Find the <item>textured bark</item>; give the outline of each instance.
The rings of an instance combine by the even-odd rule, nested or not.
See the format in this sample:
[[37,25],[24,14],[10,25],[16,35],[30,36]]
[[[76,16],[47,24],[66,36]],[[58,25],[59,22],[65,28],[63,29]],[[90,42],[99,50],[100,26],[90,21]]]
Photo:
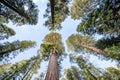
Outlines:
[[84,48],[86,48],[93,51],[101,54],[105,56],[108,54],[106,53],[102,50],[95,47],[90,46],[81,44],[80,46]]
[[54,50],[53,50],[50,55],[50,58],[47,71],[45,80],[59,80],[58,66],[57,63],[56,55],[56,51]]

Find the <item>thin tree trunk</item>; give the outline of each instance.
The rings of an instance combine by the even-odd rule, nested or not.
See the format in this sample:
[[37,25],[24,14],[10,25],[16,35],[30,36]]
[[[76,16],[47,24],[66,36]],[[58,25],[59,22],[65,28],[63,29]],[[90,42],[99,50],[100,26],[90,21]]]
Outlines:
[[32,61],[32,63],[25,74],[24,75],[22,79],[20,80],[25,80],[26,76],[28,75],[30,71],[33,67],[37,61],[36,59],[33,63]]
[[95,47],[90,46],[86,45],[80,44],[81,47],[86,48],[93,51],[101,54],[105,56],[108,54],[106,53],[104,53],[106,52],[102,50]]
[[3,54],[8,54],[13,51],[15,51],[21,48],[21,47],[14,49],[10,49],[6,51],[2,51],[0,52],[0,56],[5,55]]
[[51,51],[49,62],[47,71],[45,80],[59,80],[58,66],[56,56],[56,52],[54,48],[52,52]]

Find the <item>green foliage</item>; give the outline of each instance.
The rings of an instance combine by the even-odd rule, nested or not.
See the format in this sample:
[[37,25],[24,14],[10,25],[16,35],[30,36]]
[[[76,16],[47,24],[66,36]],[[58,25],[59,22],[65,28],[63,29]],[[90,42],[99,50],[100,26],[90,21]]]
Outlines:
[[[81,56],[70,55],[70,59],[71,57],[75,63],[76,62],[80,68],[80,72],[81,76],[82,79],[89,80],[93,79],[94,80],[98,80],[96,79],[100,77],[102,73],[95,67],[91,64],[93,63],[88,62],[88,60],[84,58],[84,57],[80,55]],[[78,70],[79,70],[79,69],[78,68]]]
[[105,48],[105,50],[108,54],[109,57],[110,55],[110,57],[115,59],[119,61],[120,59],[120,44],[119,42],[118,46],[114,46],[114,45],[108,48]]
[[9,68],[12,64],[10,63],[6,63],[8,64],[0,65],[0,74]]
[[[67,80],[81,80],[80,73],[78,68],[74,66],[70,67],[72,68],[65,69],[64,75],[65,73]],[[66,80],[66,79],[65,78],[65,80]]]
[[25,51],[25,50],[35,46],[36,42],[32,41],[27,41],[23,40],[25,41],[15,41],[11,43],[9,42],[3,43],[5,44],[0,44],[0,59],[2,60],[9,57],[10,54],[14,54],[12,55],[15,56],[17,55],[17,53]]
[[109,54],[107,55],[111,57],[112,58],[116,58],[114,59],[120,60],[120,56],[119,58],[120,54],[120,35],[117,37],[113,37],[115,36],[108,38],[110,37],[106,38],[103,38],[97,41],[95,45],[97,47],[103,50]]
[[119,21],[120,14],[119,16],[120,4],[119,6],[120,2],[120,1],[114,0],[115,1],[107,0],[99,0],[98,3],[100,4],[96,5],[96,8],[95,8],[84,17],[83,15],[82,17],[82,21],[78,26],[77,31],[80,32],[85,33],[83,34],[87,34],[91,35],[94,34],[98,33],[96,34],[109,35],[119,35],[120,31],[120,26],[119,28],[120,20]]
[[120,35],[117,37],[115,37],[113,36],[105,38],[99,39],[95,45],[96,46],[101,49],[104,49],[114,45],[114,46],[118,46],[120,42]]
[[57,54],[58,56],[62,54],[64,51],[64,47],[62,42],[61,41],[61,35],[60,34],[55,32],[52,32],[47,35],[45,37],[42,44],[41,44],[39,52],[40,51],[41,52],[43,57],[48,57],[51,52],[51,49],[55,48],[57,50]]
[[[51,12],[52,16],[50,14],[50,7],[51,9],[50,4],[50,3],[47,4],[47,7],[46,12],[44,16],[45,17],[47,17],[47,20],[45,22],[45,26],[47,26],[49,30],[54,30],[58,29],[58,30],[62,28],[61,24],[65,19],[69,13],[68,5],[69,1],[70,0],[53,0],[56,2],[52,3],[51,4],[52,5],[54,5],[54,9],[53,10],[55,11]],[[52,22],[52,17],[54,20],[54,25]]]
[[34,80],[43,80],[44,78],[44,73],[43,72],[39,74],[41,75],[38,76],[38,78],[34,78]]
[[16,23],[20,25],[24,24],[28,24],[35,25],[37,23],[38,19],[38,11],[37,7],[33,2],[32,0],[4,0],[0,1],[0,14],[6,18],[8,20],[10,20],[14,23]]
[[[26,80],[26,77],[30,78],[28,76],[35,73],[37,69],[37,67],[38,69],[41,62],[41,58],[40,60],[39,56],[35,56],[37,57],[34,57],[28,60],[23,60],[19,62],[18,62],[15,64],[6,64],[1,66],[3,67],[0,67],[0,76],[1,74],[0,79],[6,80],[11,79],[17,79],[17,77],[20,77],[22,75],[21,79],[24,80]],[[1,69],[6,68],[3,70]],[[7,68],[4,67],[8,66],[7,67]]]
[[4,17],[0,15],[0,21],[1,19],[0,24],[0,40],[8,39],[11,35],[12,36],[16,34],[14,30],[11,28],[10,28],[3,24],[8,22],[5,17]]
[[84,16],[90,11],[91,11],[97,2],[97,1],[94,3],[92,2],[96,0],[73,0],[72,7],[71,5],[70,12],[71,18],[76,19],[80,19],[80,17]]
[[104,38],[97,41],[95,41],[89,36],[83,36],[79,34],[71,34],[73,35],[69,36],[67,40],[66,39],[67,46],[69,50],[77,52],[82,51],[80,50],[86,51],[90,53],[98,53],[95,55],[103,55],[101,56],[105,58],[103,59],[110,59],[118,61],[120,60],[120,56],[119,58],[120,54],[120,49],[119,45],[120,47],[119,41],[119,37],[110,39],[106,39],[108,38],[104,39]]
[[99,80],[103,79],[101,80],[119,80],[120,78],[120,67],[118,66],[116,67],[108,67],[101,77],[100,76]]
[[[38,11],[37,6],[32,2],[34,1],[28,0],[1,0],[0,3],[0,40],[8,39],[10,37],[16,34],[14,30],[13,29],[6,26],[5,24],[10,22],[11,21],[15,24],[19,25],[28,24],[34,25],[37,24],[38,18]],[[5,57],[8,57],[9,55],[9,54],[13,53],[13,57],[14,55],[15,57],[18,52],[22,52],[27,49],[33,47],[36,43],[33,41],[15,41],[11,43],[10,42],[0,43],[0,61],[2,60],[6,58],[7,60],[6,61],[9,59]]]
[[16,34],[14,30],[13,29],[6,26],[7,25],[0,24],[0,40],[7,39],[11,36],[15,35]]
[[[31,79],[32,76],[33,76],[33,74],[37,73],[37,69],[40,68],[40,64],[42,60],[42,58],[40,58],[40,55],[37,55],[36,57],[34,57],[30,60],[33,63],[30,65],[30,68],[28,68],[28,71],[26,71],[26,73],[24,74],[23,78],[22,78],[23,80],[28,80]],[[41,76],[42,76],[42,75]],[[42,77],[41,77],[42,78]]]
[[25,69],[28,65],[27,61],[25,60],[24,60],[20,62],[12,65],[10,65],[7,67],[9,68],[0,73],[1,74],[0,79],[7,80],[5,79],[10,79],[15,76],[18,75],[20,74],[18,73],[25,73],[23,72],[27,69]]
[[77,51],[77,53],[80,49],[84,49],[83,48],[81,45],[81,44],[86,45],[92,45],[90,46],[94,45],[95,41],[89,36],[85,36],[78,34],[72,34],[71,37],[70,35],[66,41],[67,46],[69,50]]

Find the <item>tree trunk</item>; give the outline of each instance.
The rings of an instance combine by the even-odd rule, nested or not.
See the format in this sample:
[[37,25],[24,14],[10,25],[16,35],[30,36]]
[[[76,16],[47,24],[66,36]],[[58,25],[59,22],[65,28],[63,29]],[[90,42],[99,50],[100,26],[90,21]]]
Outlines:
[[56,52],[54,48],[52,52],[51,51],[49,62],[47,71],[45,80],[59,80],[58,66],[56,56]]
[[102,50],[95,47],[90,46],[86,45],[80,44],[81,47],[86,48],[93,51],[101,54],[105,56],[107,56],[107,53],[106,53]]
[[52,20],[52,24],[54,28],[54,7],[55,3],[54,5],[54,0],[50,0],[51,13]]
[[0,0],[0,4],[1,3],[8,7],[15,12],[24,17],[27,19],[30,19],[30,17],[26,14],[24,10],[20,10],[17,8],[13,6],[12,7],[12,3],[11,5],[8,1],[4,0]]

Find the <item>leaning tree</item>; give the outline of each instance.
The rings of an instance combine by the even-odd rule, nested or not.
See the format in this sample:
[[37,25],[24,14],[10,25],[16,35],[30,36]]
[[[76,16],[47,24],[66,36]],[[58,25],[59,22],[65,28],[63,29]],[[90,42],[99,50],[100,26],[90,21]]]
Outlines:
[[59,74],[58,63],[58,59],[64,52],[64,47],[62,42],[61,41],[61,35],[60,34],[55,32],[52,32],[47,35],[45,37],[42,44],[40,46],[40,53],[42,53],[42,54],[43,59],[48,59],[49,57],[49,62],[47,71],[46,75],[45,80],[59,80]]
[[14,53],[14,57],[16,54],[17,53],[22,52],[27,49],[33,47],[36,43],[33,41],[29,41],[23,40],[25,41],[18,41],[18,40],[11,42],[13,43],[7,42],[5,42],[5,39],[9,39],[8,38],[15,35],[16,34],[14,30],[11,28],[10,28],[7,26],[5,25],[9,23],[9,22],[13,22],[14,24],[21,25],[28,24],[33,25],[37,24],[38,18],[38,11],[37,6],[32,2],[34,1],[29,0],[23,1],[25,0],[1,0],[0,3],[0,40],[4,40],[4,43],[0,43],[0,58],[2,61],[4,57],[5,58],[7,56],[9,56],[9,54]]
[[[120,69],[119,71],[120,67],[119,65],[117,66],[111,67],[107,67],[107,69],[105,70],[100,69],[96,67],[90,62],[89,63],[89,59],[85,57],[81,56],[83,55],[79,55],[79,56],[74,54],[70,54],[70,61],[74,63],[77,63],[80,69],[76,70],[79,71],[81,75],[80,77],[81,79],[90,80],[88,79],[92,80],[90,79],[99,80],[119,80],[120,79],[119,75]],[[73,74],[74,76],[78,74]],[[71,69],[73,69],[72,67]],[[69,74],[68,72],[67,74]]]
[[[117,51],[117,47],[115,50],[114,48],[116,47],[111,47],[112,46],[108,45],[109,47],[104,49],[98,48],[101,46],[99,45],[97,45],[101,43],[102,46],[102,42],[104,41],[97,40],[99,41],[95,41],[92,37],[88,36],[84,36],[80,34],[72,34],[71,37],[70,35],[66,41],[69,51],[70,50],[78,52],[81,50],[88,51],[90,51],[88,52],[92,51],[92,53],[96,53],[105,57],[107,58],[105,59],[110,59],[108,58],[113,59],[119,61],[120,59],[120,57],[118,57],[119,55],[119,48]],[[104,45],[106,44],[108,43],[104,43]]]
[[0,3],[0,15],[4,17],[6,19],[8,20],[6,21],[10,20],[14,23],[21,24],[19,25],[24,24],[29,24],[33,25],[37,24],[38,18],[38,11],[37,7],[33,2],[32,0],[1,0]]
[[21,80],[28,80],[32,78],[30,77],[32,77],[35,72],[36,74],[37,69],[40,68],[40,64],[42,60],[38,54],[37,56],[30,58],[32,59],[27,60],[23,60],[19,62],[15,63],[17,64],[8,63],[0,66],[0,76],[1,74],[0,79],[4,80],[13,79],[18,79],[19,78]]

